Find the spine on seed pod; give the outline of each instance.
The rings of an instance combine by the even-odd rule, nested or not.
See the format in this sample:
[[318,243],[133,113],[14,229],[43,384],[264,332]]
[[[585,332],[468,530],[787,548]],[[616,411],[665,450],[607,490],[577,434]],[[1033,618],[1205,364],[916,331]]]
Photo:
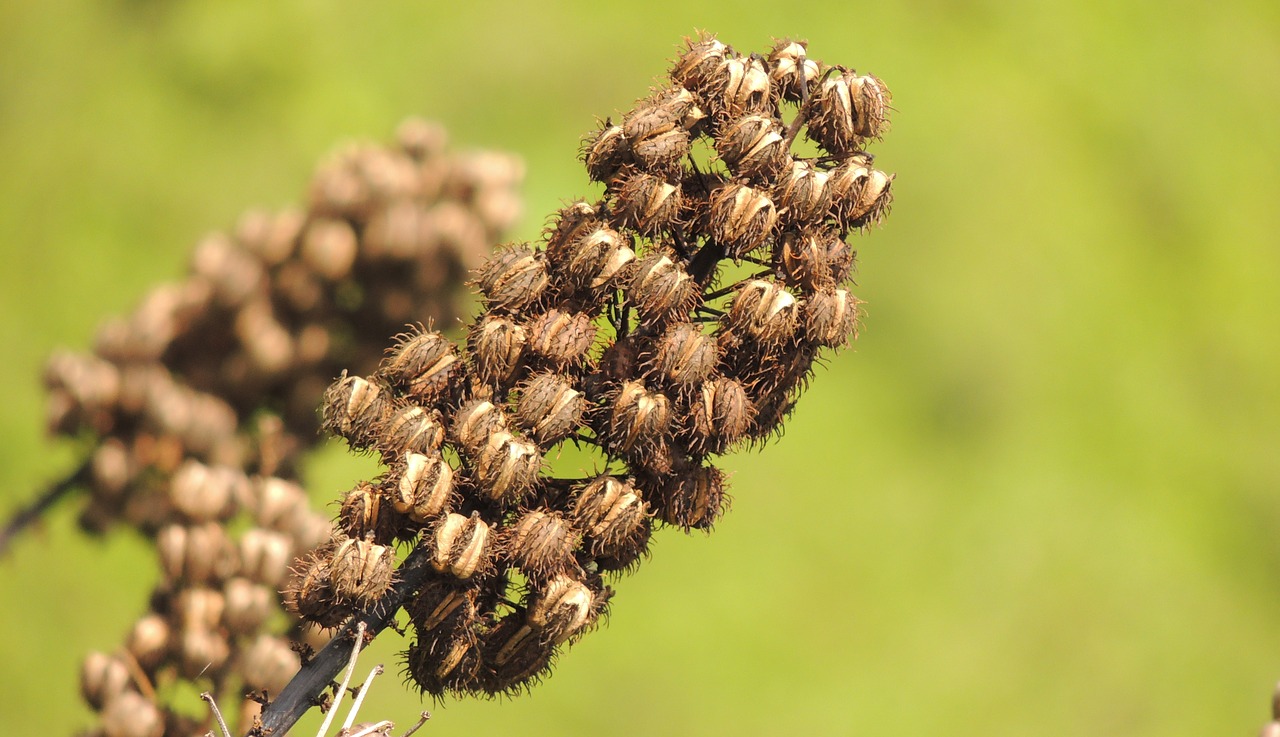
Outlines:
[[[431,695],[515,693],[548,674],[558,653],[598,623],[612,594],[607,577],[634,568],[646,554],[654,525],[708,531],[727,509],[727,478],[713,458],[778,434],[821,355],[855,338],[860,302],[847,290],[855,253],[847,239],[888,215],[893,177],[875,168],[865,146],[883,135],[891,96],[880,79],[809,58],[805,43],[782,41],[764,54],[743,55],[711,36],[689,42],[661,86],[615,123],[607,121],[583,142],[582,158],[590,178],[606,187],[600,201],[572,203],[553,215],[541,241],[509,245],[479,267],[473,283],[483,301],[462,346],[423,326],[399,337],[376,371],[342,376],[325,394],[323,426],[358,450],[377,452],[387,471],[348,493],[333,541],[314,556],[291,588],[300,614],[327,626],[368,603],[359,586],[343,588],[343,550],[362,541],[371,551],[409,539],[430,564],[396,590],[414,631],[405,661],[408,677]],[[597,449],[602,465],[590,478],[557,477],[549,461],[566,442]],[[820,149],[817,156],[799,157],[790,149],[801,132]]]

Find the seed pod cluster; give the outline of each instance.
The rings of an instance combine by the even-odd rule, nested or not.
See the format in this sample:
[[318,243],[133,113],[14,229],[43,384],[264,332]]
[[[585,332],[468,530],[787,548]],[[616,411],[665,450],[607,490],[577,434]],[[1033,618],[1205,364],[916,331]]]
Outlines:
[[[342,376],[326,394],[325,427],[357,449],[377,453],[388,471],[379,479],[361,485],[360,513],[343,514],[328,553],[312,561],[316,570],[337,566],[337,547],[362,539],[372,546],[413,539],[429,554],[433,573],[406,606],[415,634],[406,658],[408,676],[426,693],[491,694],[518,690],[547,673],[556,654],[597,622],[612,592],[603,577],[633,568],[646,553],[654,524],[708,531],[727,508],[727,482],[713,458],[777,433],[823,351],[840,347],[854,337],[858,302],[845,288],[854,261],[847,237],[887,214],[892,177],[874,169],[861,144],[881,134],[889,98],[882,82],[809,59],[804,43],[781,42],[767,55],[744,56],[709,36],[689,43],[662,86],[624,115],[586,138],[582,154],[589,176],[606,186],[602,200],[573,202],[555,213],[539,241],[509,245],[476,271],[481,307],[460,347],[425,326],[410,331],[375,371]],[[585,478],[564,478],[551,470],[562,445],[594,448],[601,465]],[[446,426],[445,434],[403,431],[405,411]],[[796,157],[789,148],[802,129],[821,149],[815,158]],[[428,483],[408,480],[408,457],[433,470]],[[327,604],[347,602],[331,572]],[[316,622],[332,614],[319,605]]]

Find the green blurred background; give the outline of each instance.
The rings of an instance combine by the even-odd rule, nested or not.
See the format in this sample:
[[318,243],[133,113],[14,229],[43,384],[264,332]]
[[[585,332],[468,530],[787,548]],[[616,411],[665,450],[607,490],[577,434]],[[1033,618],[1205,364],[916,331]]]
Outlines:
[[[152,284],[181,275],[189,249],[203,232],[230,226],[246,207],[300,202],[313,163],[343,138],[387,138],[404,115],[421,114],[446,122],[460,146],[512,149],[528,162],[527,213],[517,235],[531,238],[557,204],[589,190],[575,155],[580,135],[644,94],[686,34],[706,28],[742,50],[764,50],[775,35],[808,38],[812,56],[882,76],[894,90],[897,111],[876,163],[898,174],[894,211],[884,227],[859,238],[859,295],[868,301],[863,338],[822,370],[781,440],[759,453],[731,456],[735,507],[711,537],[666,531],[643,569],[619,583],[609,626],[582,641],[533,694],[499,702],[450,702],[435,710],[430,734],[1244,735],[1261,725],[1280,666],[1280,3],[1132,2],[692,3],[394,3],[69,1],[0,4],[0,388],[0,507],[8,508],[72,465],[75,449],[42,438],[41,361],[56,346],[85,349],[99,320],[128,310]],[[92,723],[76,692],[79,657],[118,644],[155,578],[150,553],[128,533],[90,542],[77,535],[68,504],[0,565],[0,732],[61,735]],[[329,499],[370,467],[330,448],[311,470],[315,498]],[[391,678],[375,688],[363,714],[412,724],[420,703]],[[397,637],[386,636],[376,657],[393,663]]]

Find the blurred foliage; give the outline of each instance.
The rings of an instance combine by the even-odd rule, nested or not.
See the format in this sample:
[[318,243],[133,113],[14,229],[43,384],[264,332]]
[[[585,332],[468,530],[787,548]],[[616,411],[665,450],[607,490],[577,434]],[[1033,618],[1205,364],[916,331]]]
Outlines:
[[[687,3],[389,3],[58,0],[0,5],[0,339],[6,411],[0,416],[0,498],[8,508],[69,467],[75,449],[42,438],[41,360],[56,346],[85,348],[102,317],[127,310],[151,284],[176,277],[201,232],[229,226],[246,207],[298,202],[315,159],[344,137],[388,138],[402,116],[418,113],[446,122],[460,145],[516,150],[528,163],[526,238],[560,202],[591,191],[575,157],[579,135],[646,92],[683,36],[706,28],[740,49],[763,50],[776,34],[808,38],[812,55],[884,77],[898,109],[876,164],[899,175],[892,217],[860,242],[860,296],[869,302],[863,338],[821,372],[782,439],[760,453],[730,457],[736,506],[712,537],[661,534],[652,561],[619,585],[610,626],[582,641],[533,694],[504,702],[445,703],[427,729],[450,734],[595,734],[1192,735],[1249,733],[1265,720],[1270,686],[1280,675],[1280,139],[1280,4],[1131,2]],[[155,578],[149,553],[129,534],[84,541],[66,504],[0,564],[0,722],[8,733],[66,734],[91,723],[75,692],[80,656],[117,646]],[[315,498],[328,499],[369,468],[331,448],[311,469]],[[375,688],[363,714],[411,725],[421,706],[391,678]],[[364,667],[401,646],[389,634]]]

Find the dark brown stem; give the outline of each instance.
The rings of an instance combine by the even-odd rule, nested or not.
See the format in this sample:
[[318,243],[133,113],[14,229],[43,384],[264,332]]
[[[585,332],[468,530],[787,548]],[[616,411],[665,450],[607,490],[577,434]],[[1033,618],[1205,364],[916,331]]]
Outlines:
[[70,475],[50,485],[29,505],[16,511],[0,533],[0,558],[4,555],[12,541],[26,528],[40,519],[44,513],[75,488],[83,486],[90,480],[91,468],[90,460],[87,460]]

